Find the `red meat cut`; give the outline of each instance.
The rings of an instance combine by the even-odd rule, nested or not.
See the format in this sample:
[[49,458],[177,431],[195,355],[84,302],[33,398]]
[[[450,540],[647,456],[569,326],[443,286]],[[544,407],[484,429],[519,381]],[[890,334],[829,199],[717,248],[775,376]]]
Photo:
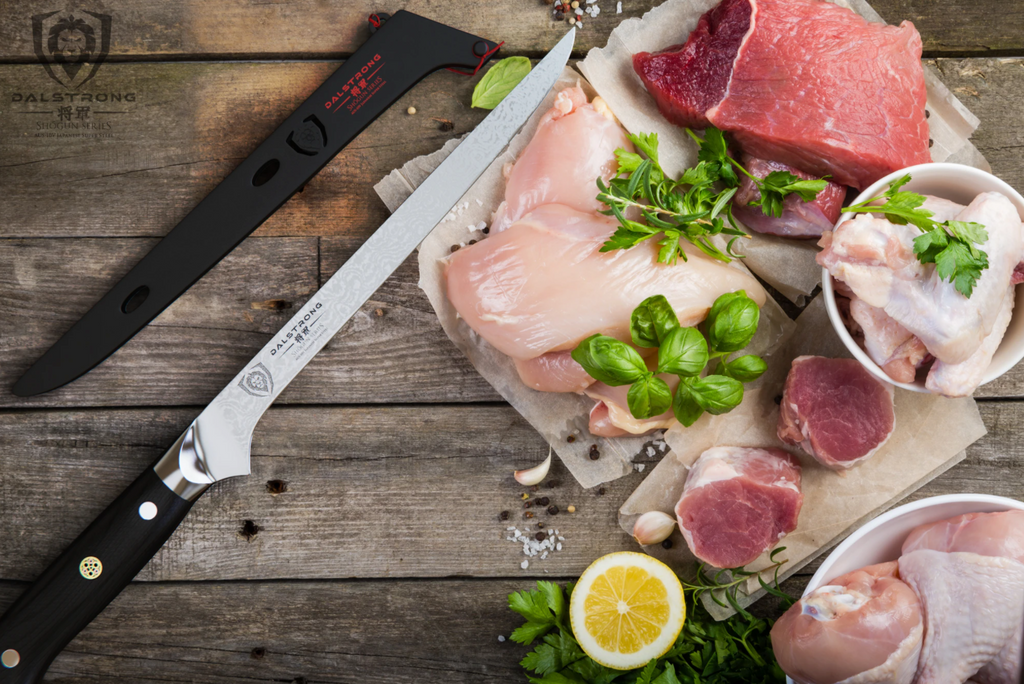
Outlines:
[[[823,232],[832,230],[839,216],[846,194],[846,187],[830,182],[812,201],[804,202],[797,193],[789,194],[783,201],[783,210],[781,216],[777,217],[765,214],[759,206],[748,204],[753,201],[760,201],[761,194],[754,181],[745,175],[741,177],[739,188],[735,196],[732,209],[733,215],[751,229],[761,233],[793,238],[820,238]],[[815,178],[795,168],[778,162],[764,160],[744,155],[742,164],[753,175],[762,179],[776,171],[785,171],[805,180]]]
[[912,24],[905,21],[899,27],[870,23],[851,10],[820,0],[725,0],[703,16],[687,42],[654,54],[644,52],[633,55],[634,68],[668,120],[682,126],[702,128],[710,124],[729,132],[746,153],[790,165],[817,176],[830,174],[835,182],[861,189],[890,172],[916,164],[930,162],[928,126],[924,115],[926,92],[921,61],[921,38]]
[[872,456],[890,437],[894,429],[893,387],[877,379],[854,359],[833,359],[815,356],[802,356],[794,360],[786,381],[780,407],[778,434],[780,439],[790,444],[799,444],[803,450],[827,467],[836,470],[847,469]]
[[803,499],[801,491],[801,469],[798,461],[790,454],[780,449],[770,448],[714,447],[704,452],[693,465],[687,477],[682,495],[675,509],[680,529],[692,553],[701,560],[717,568],[738,568],[751,563],[767,550],[775,546],[783,536],[795,529]]

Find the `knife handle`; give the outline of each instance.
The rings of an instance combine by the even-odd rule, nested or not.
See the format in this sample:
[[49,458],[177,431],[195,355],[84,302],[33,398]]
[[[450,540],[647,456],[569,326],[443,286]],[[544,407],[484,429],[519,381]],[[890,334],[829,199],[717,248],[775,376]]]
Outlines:
[[36,580],[0,618],[0,684],[28,684],[42,681],[49,665],[65,646],[119,594],[157,552],[185,517],[198,495],[189,500],[173,492],[152,468],[147,468]]

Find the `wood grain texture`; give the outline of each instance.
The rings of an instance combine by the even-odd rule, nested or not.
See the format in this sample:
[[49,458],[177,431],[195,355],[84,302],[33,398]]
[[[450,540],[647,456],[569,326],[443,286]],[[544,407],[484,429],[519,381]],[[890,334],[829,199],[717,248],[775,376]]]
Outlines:
[[[267,3],[250,0],[191,0],[167,4],[156,0],[121,0],[102,9],[112,16],[110,60],[263,58],[267,59],[341,57],[350,54],[370,36],[365,18],[372,12],[393,12],[402,8],[490,39],[506,42],[506,53],[535,56],[551,48],[570,26],[553,20],[550,7],[536,0],[467,4],[428,0],[302,0],[286,3]],[[1024,10],[1019,3],[994,0],[876,0],[871,4],[890,24],[911,19],[922,34],[925,50],[932,53],[1005,51],[1024,48]],[[30,15],[53,11],[54,5],[43,0],[19,2],[17,12],[7,12],[0,20],[0,60],[25,62],[34,60]],[[660,2],[649,0],[622,0],[623,15],[616,15],[614,0],[601,0],[602,15],[587,21],[576,42],[576,53],[580,56],[592,47],[603,46],[620,19],[639,16]]]
[[[557,462],[549,478],[560,484],[531,492],[514,482],[511,471],[538,462],[546,454],[545,443],[512,408],[500,406],[413,406],[366,408],[275,408],[260,422],[253,444],[253,475],[220,483],[199,501],[180,529],[140,575],[140,580],[309,579],[473,576],[508,577],[578,576],[597,555],[637,547],[616,525],[616,510],[643,477],[638,472],[604,486],[605,494],[581,489]],[[33,577],[139,472],[158,457],[196,414],[195,409],[8,412],[0,415],[0,516],[6,523],[0,531],[0,579],[24,580]],[[1024,404],[986,401],[981,410],[991,433],[968,450],[968,460],[914,494],[914,498],[968,490],[1024,498],[1024,483],[1016,475],[1024,464],[1024,451],[1015,432],[1024,417]],[[506,539],[509,524],[537,533],[537,521],[558,529],[566,539],[562,550],[521,570],[522,548]],[[524,491],[535,501],[543,496],[562,510],[553,517],[541,505],[523,509]],[[250,540],[238,534],[246,519],[261,528]],[[287,482],[287,491],[274,496],[266,488],[271,479]],[[511,513],[508,521],[499,520],[501,510]]]
[[[37,397],[19,398],[8,392],[0,392],[0,406],[41,406],[205,405],[223,387],[362,241],[355,240],[304,238],[250,238],[101,366],[69,385]],[[378,403],[491,401],[501,399],[446,337],[417,282],[417,266],[410,258],[282,394],[279,403]],[[0,240],[0,372],[0,387],[8,387],[118,280],[156,242],[152,239],[70,239],[20,240]]]

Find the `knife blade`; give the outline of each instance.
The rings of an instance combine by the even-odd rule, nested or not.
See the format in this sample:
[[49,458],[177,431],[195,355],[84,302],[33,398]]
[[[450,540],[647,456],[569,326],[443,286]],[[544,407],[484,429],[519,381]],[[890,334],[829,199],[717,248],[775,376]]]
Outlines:
[[525,79],[491,112],[392,215],[259,352],[212,401],[161,458],[122,493],[0,617],[0,684],[28,684],[41,681],[53,658],[131,581],[183,520],[193,504],[213,482],[250,473],[250,445],[255,424],[284,388],[394,271],[459,200],[537,108],[561,74],[573,47],[575,29],[571,29]]
[[379,27],[370,38],[126,275],[25,372],[12,388],[15,395],[27,397],[55,389],[85,374],[128,341],[277,210],[386,108],[425,76],[439,68],[455,66],[478,68],[499,48],[495,43],[401,10],[381,23],[378,15],[370,15]]

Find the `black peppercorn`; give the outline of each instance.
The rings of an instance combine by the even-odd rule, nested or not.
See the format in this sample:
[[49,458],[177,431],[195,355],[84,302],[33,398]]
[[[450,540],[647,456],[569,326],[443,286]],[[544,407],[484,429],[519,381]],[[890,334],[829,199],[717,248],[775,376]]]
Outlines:
[[576,438],[574,435],[570,435],[566,438],[568,443],[572,443],[575,442]]
[[602,487],[597,490],[598,495],[604,495],[606,492],[605,488]]
[[667,539],[662,542],[661,546],[665,549],[671,549],[673,545],[671,539]]
[[459,250],[460,249],[460,245],[452,245],[450,249],[451,252],[453,253]]
[[547,511],[550,515],[554,515],[558,514],[559,510],[558,506],[556,505],[552,505],[548,507]]
[[535,539],[538,541],[544,541],[546,538],[546,533],[542,531],[540,531],[535,534]]
[[508,520],[510,516],[510,515],[509,511],[505,510],[506,511],[502,511],[499,515],[499,520],[504,521]]
[[590,460],[598,460],[600,456],[600,452],[596,444],[591,446],[589,453]]
[[548,505],[549,501],[548,497],[541,497],[536,500],[537,505],[543,507]]
[[547,487],[550,489],[560,486],[560,482],[556,480],[552,480],[547,483]]

